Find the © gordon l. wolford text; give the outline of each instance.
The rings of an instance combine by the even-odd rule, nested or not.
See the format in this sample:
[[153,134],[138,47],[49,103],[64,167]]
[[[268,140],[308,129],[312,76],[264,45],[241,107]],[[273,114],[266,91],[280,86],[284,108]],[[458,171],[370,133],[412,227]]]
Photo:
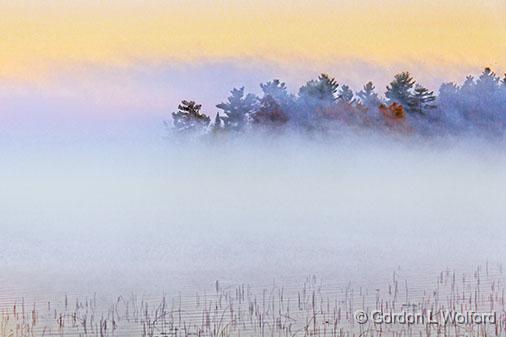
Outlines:
[[487,324],[496,324],[497,320],[497,316],[496,312],[482,312],[468,311],[462,312],[446,310],[443,310],[435,312],[428,310],[417,312],[402,311],[396,312],[388,311],[374,310],[367,312],[364,310],[357,310],[354,314],[355,321],[360,324],[370,323],[379,324],[428,324],[451,325]]

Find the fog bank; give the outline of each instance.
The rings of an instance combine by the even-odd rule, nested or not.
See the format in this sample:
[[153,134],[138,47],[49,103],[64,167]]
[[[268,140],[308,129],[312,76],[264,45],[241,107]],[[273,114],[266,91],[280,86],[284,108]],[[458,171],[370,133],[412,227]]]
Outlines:
[[215,280],[266,284],[274,280],[298,280],[308,274],[315,274],[335,281],[373,283],[390,276],[393,269],[401,267],[419,277],[446,267],[470,269],[483,262],[499,263],[504,253],[506,188],[505,158],[504,146],[473,140],[440,141],[430,144],[401,142],[397,140],[349,138],[323,141],[295,138],[271,139],[265,140],[245,139],[205,145],[176,143],[168,139],[153,143],[135,144],[28,145],[4,147],[0,174],[3,178],[0,196],[0,260],[5,269],[3,281],[10,294],[33,291],[60,292],[143,290],[177,289],[206,287]]

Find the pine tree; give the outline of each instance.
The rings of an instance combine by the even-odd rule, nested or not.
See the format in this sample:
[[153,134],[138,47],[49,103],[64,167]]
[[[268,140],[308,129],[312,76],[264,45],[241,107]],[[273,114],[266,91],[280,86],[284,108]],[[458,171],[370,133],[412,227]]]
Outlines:
[[173,121],[173,125],[176,130],[181,132],[190,131],[194,131],[201,130],[208,126],[210,122],[210,118],[204,114],[200,113],[201,105],[197,104],[193,101],[189,101],[183,100],[178,106],[178,111],[172,113]]
[[265,95],[261,100],[259,109],[253,114],[253,122],[257,124],[266,125],[280,125],[285,123],[288,121],[288,117],[276,100],[269,95]]
[[265,83],[260,84],[260,86],[264,95],[265,96],[269,95],[274,99],[281,105],[289,104],[293,99],[288,92],[286,84],[278,79],[273,80]]
[[475,80],[473,76],[466,76],[466,78],[459,91],[461,95],[465,100],[469,100],[473,98],[475,93],[476,85],[476,84]]
[[375,88],[372,82],[367,82],[364,86],[362,90],[357,93],[358,98],[359,98],[361,103],[368,109],[370,109],[377,108],[381,103],[381,101],[378,95],[375,91]]
[[385,94],[386,98],[392,103],[393,102],[400,104],[407,110],[408,109],[410,100],[412,95],[412,91],[415,81],[408,72],[403,72],[394,76],[394,80],[387,86],[387,90]]
[[295,100],[295,96],[289,93],[286,84],[277,79],[264,83],[260,84],[263,93],[263,97],[269,96],[273,98],[287,114],[293,114],[295,110],[296,106]]
[[218,112],[215,117],[214,126],[220,128],[221,126],[221,118],[219,112]]
[[478,78],[476,82],[473,99],[473,105],[472,110],[468,112],[468,116],[483,128],[489,131],[496,130],[501,127],[506,120],[505,108],[506,100],[501,85],[501,80],[491,69],[487,67]]
[[321,74],[318,79],[309,81],[299,89],[296,106],[292,115],[295,124],[303,128],[312,129],[317,124],[322,115],[326,113],[327,110],[335,106],[336,100],[337,99],[336,94],[339,86],[335,79],[325,74]]
[[326,102],[333,102],[337,99],[335,95],[337,91],[339,85],[335,79],[326,74],[321,74],[317,80],[312,80],[308,82],[303,86],[299,90],[299,97],[303,99],[309,99],[321,101]]
[[497,77],[495,73],[490,69],[492,68],[487,67],[478,78],[476,82],[476,86],[479,95],[485,95],[489,96],[495,92],[497,88],[500,81],[499,77]]
[[440,87],[439,92],[439,96],[444,95],[450,96],[454,96],[458,94],[459,88],[455,83],[451,82],[446,82],[448,83],[443,83]]
[[213,131],[218,131],[222,129],[222,122],[221,117],[219,113],[220,112],[218,112],[215,117],[213,125],[212,124]]
[[228,97],[228,102],[216,105],[216,107],[222,110],[225,116],[221,117],[224,123],[224,129],[241,130],[245,126],[251,113],[255,110],[257,103],[257,97],[251,94],[244,95],[244,86],[239,89],[234,88],[231,92],[231,96]]
[[[456,84],[452,82],[447,82],[449,83],[444,83],[440,86],[437,101],[440,108],[445,112],[447,116],[450,114],[455,115],[454,112],[458,110],[459,100],[459,94],[460,88]],[[451,117],[455,119],[454,116]]]
[[418,84],[414,88],[414,93],[410,99],[409,104],[409,109],[412,113],[425,114],[429,111],[436,108],[435,102],[436,98],[433,91],[430,91],[426,88]]
[[350,89],[348,85],[343,85],[340,90],[339,93],[338,99],[346,103],[351,103],[353,100],[354,94],[352,90]]

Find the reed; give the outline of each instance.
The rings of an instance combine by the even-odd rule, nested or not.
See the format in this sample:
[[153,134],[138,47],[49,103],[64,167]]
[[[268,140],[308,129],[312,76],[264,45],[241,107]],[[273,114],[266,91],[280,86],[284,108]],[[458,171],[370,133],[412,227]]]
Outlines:
[[[160,299],[144,298],[137,295],[119,296],[109,304],[98,303],[96,296],[70,298],[66,296],[60,300],[52,300],[41,306],[34,302],[28,306],[24,297],[3,308],[0,314],[0,336],[5,337],[66,336],[125,337],[131,336],[148,337],[168,336],[179,337],[229,337],[233,336],[292,337],[300,336],[329,337],[407,337],[462,336],[489,337],[506,335],[504,274],[499,266],[493,273],[488,265],[476,269],[470,274],[460,274],[446,269],[434,277],[429,288],[411,286],[407,280],[400,280],[396,272],[382,288],[370,289],[362,287],[354,288],[351,283],[342,289],[309,276],[297,287],[277,286],[257,288],[244,284],[227,287],[216,281],[213,291],[208,293],[168,297],[164,294]],[[353,314],[358,308],[368,312],[375,310],[390,311],[411,311],[440,313],[445,310],[460,311],[497,312],[497,324],[412,324],[357,324]]]

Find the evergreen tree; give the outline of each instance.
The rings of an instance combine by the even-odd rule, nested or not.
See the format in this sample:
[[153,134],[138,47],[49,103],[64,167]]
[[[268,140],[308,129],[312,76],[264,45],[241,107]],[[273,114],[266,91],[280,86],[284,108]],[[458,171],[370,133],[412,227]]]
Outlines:
[[259,108],[253,115],[253,122],[257,124],[266,125],[280,125],[286,123],[288,120],[288,116],[283,110],[279,103],[270,95],[266,95],[261,99]]
[[381,103],[381,101],[378,96],[379,95],[375,92],[375,88],[372,82],[367,82],[369,83],[366,83],[361,91],[356,94],[359,98],[361,103],[368,109],[373,109],[378,108]]
[[460,95],[460,98],[463,104],[469,106],[474,99],[475,98],[476,84],[475,80],[473,76],[466,76],[466,78],[459,91]]
[[418,84],[414,88],[414,93],[410,99],[409,104],[409,108],[412,113],[425,114],[429,111],[436,108],[435,102],[436,98],[433,91],[430,91],[426,88]]
[[[220,110],[214,119],[212,131],[227,129],[240,130],[250,121],[257,125],[280,125],[289,122],[295,127],[310,131],[327,130],[326,125],[331,121],[342,124],[366,127],[377,126],[383,119],[386,125],[395,129],[413,130],[422,134],[435,134],[441,132],[461,132],[466,131],[481,132],[494,136],[503,136],[506,129],[506,73],[503,79],[498,76],[488,67],[477,77],[467,76],[462,86],[451,83],[442,84],[437,96],[431,91],[415,82],[408,72],[398,73],[387,87],[385,101],[379,97],[372,82],[366,83],[361,91],[356,93],[357,100],[347,84],[339,87],[335,79],[322,73],[317,79],[309,81],[299,89],[297,97],[288,92],[286,84],[276,79],[259,85],[264,95],[260,100],[252,94],[245,95],[244,88],[233,89],[227,102],[216,105]],[[203,130],[210,124],[210,118],[201,112],[201,106],[193,101],[182,101],[177,112],[172,113],[173,120],[164,123],[178,131]],[[436,108],[438,112],[437,116],[430,112]],[[406,119],[407,114],[412,114],[411,118]]]
[[214,126],[220,128],[221,126],[221,118],[219,112],[218,112],[215,117]]
[[456,84],[452,82],[447,82],[449,83],[443,83],[440,87],[439,92],[439,96],[454,96],[458,95],[459,89],[459,88]]
[[492,70],[488,67],[487,67],[478,78],[476,82],[476,85],[477,89],[481,95],[487,95],[491,94],[495,92],[498,86],[498,84],[500,80]]
[[466,76],[466,78],[461,88],[462,90],[466,91],[470,91],[474,90],[475,82],[474,77],[470,75],[468,76]]
[[260,84],[264,96],[270,96],[274,99],[281,105],[289,105],[293,102],[293,98],[288,92],[286,84],[278,79],[273,80],[265,83]]
[[475,79],[471,76],[467,76],[463,85],[459,88],[446,85],[441,87],[440,92],[442,96],[439,100],[440,110],[451,128],[452,124],[463,130],[481,130],[490,133],[496,132],[502,128],[506,120],[504,110],[506,103],[506,91],[501,90],[500,78],[488,67]]
[[325,113],[325,111],[331,108],[335,105],[336,95],[338,89],[338,85],[335,79],[325,74],[321,74],[318,79],[309,81],[299,89],[296,105],[293,115],[293,121],[300,127],[312,129],[318,122],[321,115]]
[[217,131],[222,129],[222,122],[221,117],[219,113],[220,112],[218,112],[215,117],[214,123],[213,126],[213,131]]
[[407,110],[409,106],[410,100],[412,95],[412,91],[415,81],[408,72],[403,72],[394,76],[394,80],[387,86],[387,90],[385,94],[390,103],[394,102],[400,104]]
[[178,111],[172,113],[173,121],[173,125],[176,130],[181,132],[186,131],[194,131],[201,130],[208,126],[210,122],[210,118],[204,114],[200,113],[201,105],[197,104],[193,101],[189,101],[183,100],[178,106]]
[[307,99],[320,101],[327,102],[333,102],[337,99],[335,95],[337,91],[339,84],[335,80],[335,79],[326,74],[321,74],[317,80],[312,80],[308,82],[303,86],[299,90],[299,97],[303,99]]
[[487,67],[478,78],[476,81],[473,100],[473,110],[468,112],[468,116],[483,128],[489,131],[497,130],[506,120],[505,106],[506,102],[503,91],[501,88],[500,79],[491,69]]
[[231,92],[231,96],[228,97],[228,102],[216,105],[216,107],[222,110],[225,116],[221,117],[224,123],[224,129],[241,130],[246,124],[251,113],[255,110],[257,103],[257,97],[251,94],[244,95],[244,86],[239,89],[234,88]]
[[286,84],[277,79],[264,83],[260,84],[263,93],[263,97],[269,96],[275,100],[279,104],[283,111],[289,115],[293,115],[296,109],[295,96],[288,92]]
[[338,99],[346,103],[351,103],[353,100],[354,94],[352,90],[350,89],[348,85],[344,85],[340,88]]
[[456,117],[454,112],[458,109],[460,88],[453,82],[444,83],[440,86],[438,95],[437,100],[439,106],[441,110],[447,114],[451,113],[454,118]]
[[[465,114],[463,96],[463,89],[454,83],[450,82],[451,83],[445,83],[441,85],[437,98],[438,111],[440,114],[441,119],[445,124],[447,131],[454,132],[466,127]],[[472,78],[468,80],[467,86],[472,85],[474,86]]]

